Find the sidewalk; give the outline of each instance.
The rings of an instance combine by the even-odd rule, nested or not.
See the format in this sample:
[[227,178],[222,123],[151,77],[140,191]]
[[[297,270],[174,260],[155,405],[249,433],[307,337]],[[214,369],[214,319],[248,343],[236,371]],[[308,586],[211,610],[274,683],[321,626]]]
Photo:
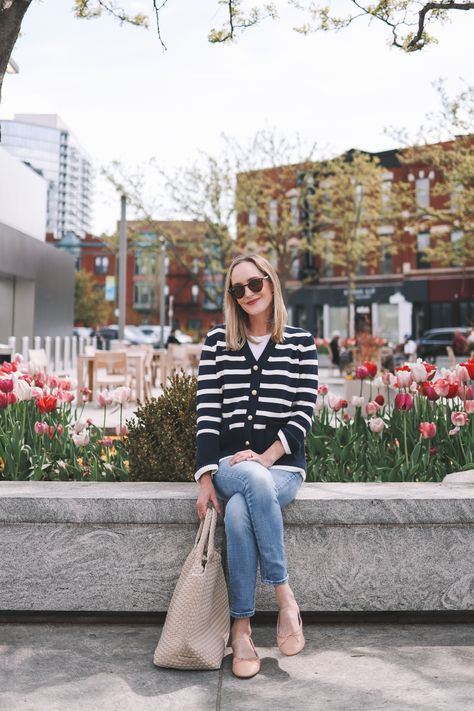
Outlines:
[[230,671],[230,649],[220,672],[192,672],[157,669],[151,660],[162,626],[153,624],[76,624],[68,623],[0,623],[0,709],[7,711],[374,711],[471,711],[474,707],[474,624],[403,624],[355,623],[309,624],[305,626],[307,643],[303,652],[295,657],[283,657],[274,645],[274,627],[269,622],[255,623],[253,636],[262,661],[261,673],[249,680],[237,680]]

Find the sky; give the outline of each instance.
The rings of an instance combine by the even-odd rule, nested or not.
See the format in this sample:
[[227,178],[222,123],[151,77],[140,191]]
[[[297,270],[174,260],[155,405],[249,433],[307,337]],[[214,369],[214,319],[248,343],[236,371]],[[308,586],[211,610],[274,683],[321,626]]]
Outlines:
[[[397,147],[385,128],[395,126],[415,134],[429,112],[435,111],[439,103],[432,83],[442,76],[450,93],[458,91],[463,80],[473,85],[472,38],[474,34],[474,11],[453,13],[451,23],[436,31],[440,43],[408,55],[388,46],[389,36],[385,28],[362,20],[340,33],[317,33],[304,37],[291,30],[296,18],[287,10],[280,21],[268,21],[248,30],[232,45],[212,45],[207,42],[208,29],[218,25],[223,12],[215,0],[169,0],[161,14],[162,35],[168,50],[162,50],[153,24],[146,30],[119,24],[109,17],[86,21],[74,18],[71,0],[34,0],[24,19],[22,33],[12,54],[21,71],[4,79],[0,118],[12,118],[14,113],[59,113],[93,160],[97,174],[92,231],[96,234],[113,231],[119,213],[119,198],[100,175],[101,167],[117,159],[132,170],[153,156],[161,167],[170,170],[193,162],[201,151],[217,155],[222,148],[222,132],[244,142],[260,129],[270,127],[290,139],[297,134],[326,153],[342,151],[352,147],[373,151]],[[123,0],[122,6],[137,11],[150,10],[151,0]]]

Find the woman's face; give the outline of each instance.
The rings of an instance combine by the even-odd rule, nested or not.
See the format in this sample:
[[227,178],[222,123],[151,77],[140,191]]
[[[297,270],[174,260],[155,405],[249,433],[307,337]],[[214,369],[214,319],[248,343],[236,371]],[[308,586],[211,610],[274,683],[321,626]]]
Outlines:
[[[253,317],[266,315],[268,321],[271,319],[273,310],[273,294],[271,281],[269,278],[263,280],[263,287],[260,292],[254,293],[246,286],[244,296],[236,301],[248,315],[251,321]],[[251,278],[265,276],[252,261],[244,261],[237,264],[234,268],[231,275],[231,286],[238,284],[246,285]]]

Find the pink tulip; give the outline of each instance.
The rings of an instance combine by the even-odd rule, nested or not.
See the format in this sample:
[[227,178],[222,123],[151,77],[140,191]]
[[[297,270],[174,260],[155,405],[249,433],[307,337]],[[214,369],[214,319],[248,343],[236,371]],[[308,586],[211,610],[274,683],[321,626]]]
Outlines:
[[455,411],[451,413],[451,420],[452,424],[458,427],[465,426],[468,422],[468,417],[465,411]]
[[34,429],[36,434],[41,435],[48,433],[48,424],[40,421],[36,421],[34,425]]
[[449,383],[446,379],[442,378],[439,379],[433,382],[433,386],[436,392],[439,396],[445,397],[448,395],[449,389]]
[[351,400],[351,404],[355,407],[363,407],[365,401],[365,397],[353,396]]
[[105,407],[111,404],[112,404],[112,398],[110,393],[106,390],[103,391],[99,392],[98,393],[96,399],[97,402],[100,407]]
[[355,374],[355,378],[363,380],[369,377],[369,370],[363,365],[356,367]]
[[413,399],[412,395],[403,393],[399,393],[395,398],[395,402],[394,402],[396,410],[404,410],[409,411],[413,404]]
[[131,388],[124,386],[120,386],[115,389],[112,393],[112,400],[115,402],[123,405],[129,400],[131,393]]
[[60,389],[57,396],[59,401],[67,403],[71,403],[75,398],[75,394],[67,390],[62,390]]
[[73,441],[76,446],[87,446],[89,443],[89,435],[87,431],[83,431],[85,432],[77,433],[72,433],[71,437]]
[[457,426],[456,427],[448,432],[449,436],[454,436],[458,434],[460,430],[460,428],[461,427]]
[[467,401],[468,400],[473,400],[473,389],[471,385],[466,388],[463,388],[461,392],[461,396],[463,400]]
[[106,448],[109,448],[113,446],[113,441],[111,437],[106,437],[103,439],[97,440],[97,444],[98,444]]
[[474,400],[466,400],[464,403],[464,405],[466,413],[470,414],[474,414]]
[[411,370],[411,374],[416,383],[426,382],[428,374],[426,369],[422,362],[417,362],[410,365]]
[[382,419],[377,417],[378,418],[373,418],[368,421],[368,425],[370,429],[373,433],[379,433],[383,431],[385,427],[385,423]]
[[410,371],[402,370],[397,370],[396,376],[397,378],[397,386],[400,388],[405,388],[410,386],[413,380],[412,375]]
[[26,380],[22,379],[18,379],[15,384],[14,391],[17,396],[18,400],[23,401],[30,400],[32,397],[32,389]]
[[126,425],[122,425],[121,429],[119,425],[118,424],[115,428],[115,432],[117,436],[123,435],[121,436],[123,436],[127,435],[128,429]]
[[435,401],[439,399],[439,395],[438,394],[430,382],[424,382],[421,389],[422,394],[426,396],[428,400],[433,401]]
[[459,381],[464,383],[470,381],[470,376],[468,370],[465,366],[458,364],[456,368],[456,377]]
[[74,424],[73,428],[75,433],[78,434],[82,432],[86,426],[86,423],[82,422],[81,420],[77,420]]
[[329,388],[327,384],[322,384],[318,389],[318,395],[323,396],[327,395],[329,390]]
[[419,431],[424,439],[432,439],[436,434],[437,428],[435,423],[431,422],[421,422],[419,425]]
[[58,387],[59,382],[59,378],[55,375],[48,375],[46,378],[46,382],[50,389],[54,389]]
[[378,403],[374,401],[369,401],[365,406],[365,411],[368,416],[372,416],[372,415],[376,414],[379,408],[380,407]]
[[70,379],[66,378],[67,379],[60,379],[58,383],[58,388],[61,390],[69,391],[72,387],[72,382]]
[[41,388],[37,387],[32,387],[31,392],[31,394],[32,398],[36,400],[37,399],[42,397],[43,395],[43,391]]

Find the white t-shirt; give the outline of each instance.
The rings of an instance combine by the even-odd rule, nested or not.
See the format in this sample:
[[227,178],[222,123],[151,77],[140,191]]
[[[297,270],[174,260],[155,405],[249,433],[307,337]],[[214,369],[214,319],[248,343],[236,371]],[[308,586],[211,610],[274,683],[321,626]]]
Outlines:
[[258,360],[260,356],[264,350],[267,344],[271,337],[271,334],[267,334],[262,336],[252,336],[252,338],[255,342],[248,340],[248,344],[256,360]]

